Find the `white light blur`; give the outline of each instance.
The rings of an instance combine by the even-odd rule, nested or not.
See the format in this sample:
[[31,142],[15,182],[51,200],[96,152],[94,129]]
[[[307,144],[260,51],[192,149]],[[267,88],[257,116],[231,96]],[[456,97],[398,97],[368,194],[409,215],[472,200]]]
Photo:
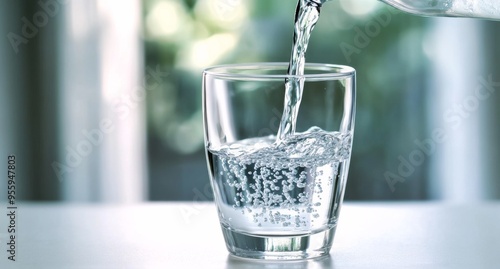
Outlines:
[[[448,137],[445,143],[439,144],[431,163],[430,186],[432,198],[438,198],[455,203],[467,203],[479,201],[485,197],[484,190],[484,172],[481,168],[481,163],[482,154],[480,144],[482,133],[479,124],[480,113],[475,110],[458,115],[454,107],[462,105],[465,99],[473,93],[473,89],[481,85],[477,79],[482,74],[481,37],[480,22],[461,20],[436,20],[432,25],[424,45],[424,51],[432,62],[429,73],[432,74],[431,87],[437,89],[429,97],[431,104],[430,119],[431,125],[439,126]],[[451,115],[460,119],[460,125],[454,126],[448,119]]]
[[[110,0],[101,0],[97,2],[101,20],[100,27],[102,37],[100,41],[102,64],[102,73],[101,77],[102,83],[102,91],[104,99],[109,102],[117,102],[120,97],[125,93],[139,88],[140,81],[131,81],[123,78],[131,78],[136,77],[136,73],[130,73],[136,71],[140,65],[138,57],[130,57],[135,54],[139,40],[139,33],[140,17],[138,16],[136,0],[126,1],[117,9],[117,2]],[[137,16],[130,16],[134,14]]]
[[148,33],[155,37],[169,36],[174,35],[183,30],[183,26],[185,26],[188,19],[188,16],[185,8],[180,2],[176,1],[162,1],[156,3],[153,7],[149,13],[146,18],[146,26]]
[[184,62],[180,62],[179,65],[191,69],[202,69],[215,64],[220,59],[236,47],[238,40],[237,34],[227,33],[220,34],[217,34],[205,39],[193,43],[179,52],[182,57],[178,57]]
[[378,3],[377,1],[369,0],[355,0],[357,1],[349,0],[340,0],[340,5],[344,11],[352,15],[357,16],[363,16],[367,15],[376,10]]
[[[101,160],[107,167],[101,171],[102,176],[101,187],[106,194],[106,201],[139,201],[143,195],[144,182],[143,165],[145,152],[143,143],[144,139],[144,131],[142,115],[144,100],[131,98],[138,92],[146,90],[141,88],[143,64],[140,54],[142,49],[140,39],[140,2],[136,0],[123,0],[119,2],[112,0],[98,0],[97,4],[100,21],[100,72],[102,99],[101,117],[111,120],[114,124],[114,131],[107,135],[101,146],[103,153]],[[119,104],[127,103],[129,113],[124,116],[119,113],[115,106]]]
[[233,29],[240,27],[242,23],[246,20],[248,16],[248,12],[247,1],[243,0],[198,0],[195,7],[195,13],[196,17],[201,18],[212,24],[214,24],[218,27],[226,30]]
[[95,21],[89,21],[86,17],[87,13],[92,10],[92,2],[85,3],[73,2],[66,6],[68,10],[67,17],[68,15],[67,21],[68,21],[67,25],[69,26],[71,37],[76,40],[80,40],[84,39],[90,35],[88,34],[92,34],[93,27],[95,27]]
[[203,147],[203,127],[200,121],[202,119],[201,110],[197,110],[189,119],[185,121],[179,122],[173,124],[168,127],[166,136],[168,140],[169,145],[177,151],[183,154],[190,154],[195,152]]

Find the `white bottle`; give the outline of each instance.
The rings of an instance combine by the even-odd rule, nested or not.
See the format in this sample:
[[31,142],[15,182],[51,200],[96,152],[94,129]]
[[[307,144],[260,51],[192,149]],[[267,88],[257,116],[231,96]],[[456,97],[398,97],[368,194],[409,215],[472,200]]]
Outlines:
[[[379,0],[399,10],[416,15],[427,16],[465,17],[474,18],[479,18],[493,20],[500,20],[500,0]],[[309,1],[324,3],[332,0],[311,0]]]
[[481,18],[495,20],[500,20],[500,0],[381,0],[381,1],[394,7],[399,10],[413,14],[425,16],[437,16],[460,17]]

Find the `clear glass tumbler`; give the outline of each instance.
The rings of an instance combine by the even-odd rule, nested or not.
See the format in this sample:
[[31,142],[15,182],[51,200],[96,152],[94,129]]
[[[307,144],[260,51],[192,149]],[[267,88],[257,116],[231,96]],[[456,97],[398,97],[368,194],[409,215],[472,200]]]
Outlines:
[[[351,154],[355,109],[355,71],[352,67],[327,64],[306,64],[304,76],[287,76],[288,63],[257,63],[219,66],[206,69],[203,73],[203,104],[206,153],[210,177],[225,242],[230,253],[240,257],[279,260],[289,260],[316,257],[328,254],[331,248],[345,188]],[[281,122],[285,96],[285,80],[292,79],[304,86],[294,131],[281,140],[276,137]]]

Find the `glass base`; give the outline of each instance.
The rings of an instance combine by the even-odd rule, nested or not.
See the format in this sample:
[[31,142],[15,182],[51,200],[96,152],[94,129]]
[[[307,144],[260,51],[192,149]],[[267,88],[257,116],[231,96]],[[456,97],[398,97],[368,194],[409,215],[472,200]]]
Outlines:
[[297,236],[261,236],[242,233],[232,230],[230,228],[222,226],[223,235],[224,235],[227,247],[230,253],[238,257],[247,258],[269,260],[299,260],[318,257],[328,255],[332,245],[335,232],[336,226],[326,230],[312,234]]

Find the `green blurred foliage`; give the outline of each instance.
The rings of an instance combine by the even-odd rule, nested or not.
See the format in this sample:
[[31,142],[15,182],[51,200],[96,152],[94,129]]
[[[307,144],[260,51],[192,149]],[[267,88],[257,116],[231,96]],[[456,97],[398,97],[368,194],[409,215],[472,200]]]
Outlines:
[[[289,61],[296,1],[286,0],[144,0],[144,30],[146,65],[151,66],[159,65],[170,71],[170,75],[159,90],[154,90],[148,95],[147,108],[151,186],[152,200],[174,199],[193,200],[193,189],[203,189],[208,182],[208,176],[204,166],[201,93],[201,71],[209,65],[227,63]],[[428,19],[407,15],[374,0],[335,0],[324,4],[321,17],[312,35],[307,54],[307,62],[316,62],[352,65],[357,71],[357,112],[354,145],[346,198],[357,199],[426,199],[425,182],[417,179],[424,177],[427,170],[426,164],[419,167],[395,193],[391,192],[383,173],[397,168],[398,156],[408,154],[413,148],[413,140],[426,135],[425,101],[427,93],[426,84],[428,58],[423,50]],[[192,170],[184,176],[171,174],[175,167],[187,162],[201,164],[192,166]],[[171,188],[178,188],[178,184],[185,184],[184,191],[160,191]]]

